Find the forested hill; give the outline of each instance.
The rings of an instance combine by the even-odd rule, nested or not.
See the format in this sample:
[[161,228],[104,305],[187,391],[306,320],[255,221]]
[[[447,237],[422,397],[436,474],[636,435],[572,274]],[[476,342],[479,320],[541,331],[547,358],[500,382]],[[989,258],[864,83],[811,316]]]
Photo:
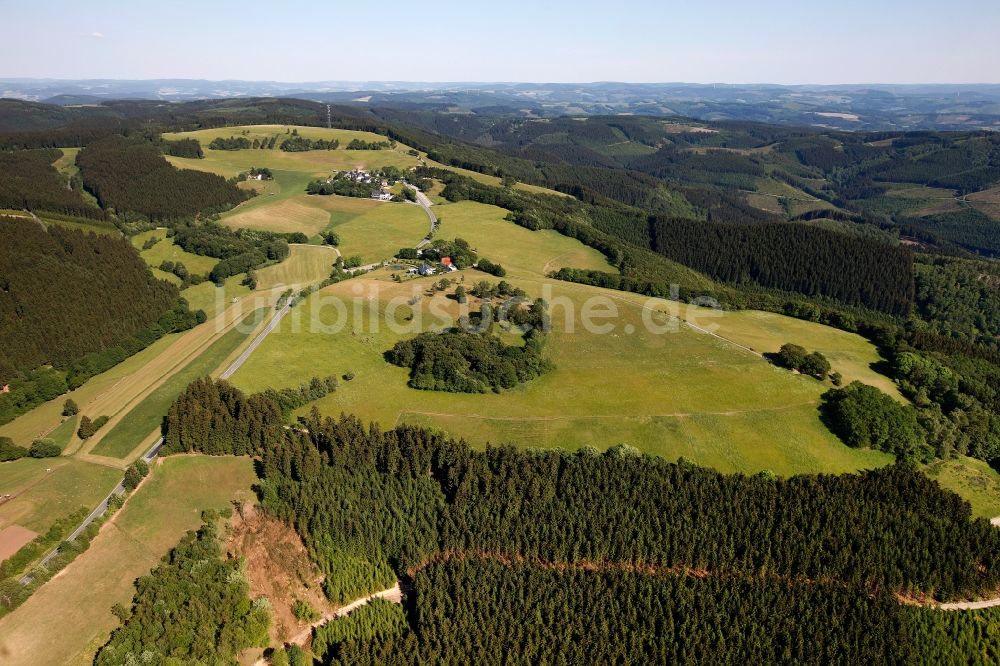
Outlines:
[[[155,278],[127,239],[72,230],[54,225],[45,230],[39,222],[26,218],[0,217],[0,361],[0,384],[11,383],[13,390],[0,398],[0,423],[37,401],[54,397],[93,374],[109,367],[169,331],[190,327],[195,318],[180,301],[176,286]],[[55,366],[40,375],[36,368]]]
[[129,213],[155,221],[213,213],[227,209],[246,199],[250,195],[218,175],[186,169],[178,169],[167,162],[154,145],[144,142],[130,141],[121,137],[110,137],[88,144],[76,158],[83,180],[84,187],[93,194],[104,209],[114,209],[126,220]]

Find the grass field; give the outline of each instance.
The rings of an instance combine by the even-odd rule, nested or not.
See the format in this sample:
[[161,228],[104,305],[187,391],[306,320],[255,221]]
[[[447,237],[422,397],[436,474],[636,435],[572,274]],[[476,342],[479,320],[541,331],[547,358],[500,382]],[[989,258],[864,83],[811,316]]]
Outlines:
[[172,403],[188,384],[196,379],[213,373],[249,335],[255,321],[259,321],[268,314],[268,310],[260,309],[246,318],[241,326],[231,329],[182,369],[174,374],[149,394],[114,426],[90,452],[96,455],[125,458],[139,445],[149,439],[150,434],[157,430]]
[[[546,280],[543,275],[562,266],[610,269],[601,254],[553,231],[533,232],[506,221],[503,209],[467,202],[438,206],[443,223],[440,237],[460,237],[508,270],[508,281],[550,301],[554,326],[546,351],[557,367],[553,372],[505,394],[472,395],[417,391],[406,386],[407,370],[386,364],[381,354],[410,333],[391,330],[386,321],[403,322],[410,314],[428,328],[436,311],[453,320],[460,314],[455,300],[423,293],[435,278],[393,283],[386,270],[330,287],[302,303],[262,345],[233,379],[236,384],[249,390],[294,385],[314,375],[354,373],[356,377],[319,403],[320,410],[333,414],[343,411],[389,426],[405,421],[443,429],[481,446],[488,441],[542,447],[612,446],[623,441],[674,459],[680,456],[727,471],[770,469],[778,473],[852,470],[886,463],[890,457],[874,452],[850,450],[833,437],[817,418],[818,397],[829,386],[779,369],[738,346],[678,324],[675,332],[657,334],[646,329],[643,317],[665,324],[670,317],[647,310],[648,299],[632,294]],[[760,321],[744,312],[728,323],[724,332],[764,347],[792,335],[779,325],[784,319],[793,331],[819,342],[847,376],[874,372],[866,366],[877,358],[874,349],[862,339],[783,317],[776,321]],[[576,319],[574,333],[564,319],[567,303],[579,313],[589,297],[600,296],[620,311],[609,334],[587,333]],[[699,312],[679,310],[678,315],[709,325],[717,321]],[[472,270],[449,276],[470,283],[490,277]],[[391,314],[384,311],[394,297],[404,303]],[[377,331],[364,309],[376,308]],[[360,311],[349,301],[359,295]],[[326,300],[347,304],[342,310]],[[420,301],[411,307],[405,303],[413,297]],[[670,307],[660,300],[655,309]],[[327,327],[310,326],[312,319]]]
[[970,502],[975,516],[990,518],[1000,516],[1000,474],[984,461],[963,456],[945,461],[937,461],[927,466],[926,471],[931,478],[935,479],[944,487],[954,491]]
[[121,478],[121,471],[111,468],[67,457],[46,459],[23,458],[15,461],[0,463],[0,495],[11,494],[14,498],[0,505],[0,529],[14,523],[42,534],[57,520],[82,507],[93,508],[105,497]]
[[[190,253],[175,245],[172,239],[166,238],[167,230],[161,228],[137,234],[131,238],[133,244],[137,249],[141,250],[140,254],[149,266],[157,268],[165,261],[182,262],[191,274],[207,276],[218,262],[215,258]],[[147,240],[154,237],[162,239],[146,251],[141,249]]]
[[116,602],[128,606],[134,593],[133,580],[148,572],[185,532],[200,526],[202,510],[227,508],[233,499],[252,500],[251,485],[255,479],[250,459],[227,457],[176,456],[162,460],[154,469],[151,476],[92,542],[91,546],[62,572],[35,592],[22,606],[0,620],[0,661],[6,666],[81,666],[92,663],[94,655],[119,622],[109,611]]
[[343,223],[330,225],[340,238],[340,250],[345,257],[360,255],[366,264],[392,258],[401,247],[413,247],[428,233],[430,226],[429,220],[421,207],[403,203],[383,203]]
[[[234,378],[235,384],[250,390],[291,385],[315,375],[353,373],[357,377],[317,404],[325,414],[351,413],[389,427],[404,421],[444,429],[477,445],[512,442],[522,446],[575,448],[586,444],[604,448],[623,442],[675,459],[680,456],[726,471],[758,471],[766,468],[778,473],[846,471],[883,464],[890,458],[874,452],[850,450],[833,437],[817,419],[816,405],[824,386],[814,380],[788,373],[726,342],[684,328],[666,335],[649,334],[642,326],[642,307],[627,301],[619,302],[618,330],[604,335],[565,331],[557,311],[547,351],[557,368],[543,377],[504,394],[475,395],[417,391],[406,386],[407,370],[386,364],[381,354],[408,334],[397,334],[382,324],[376,332],[360,324],[347,307],[348,326],[338,332],[324,333],[294,319],[314,317],[332,329],[340,313],[330,306],[319,310],[320,295],[313,295],[268,338]],[[398,285],[370,278],[334,285],[320,294],[350,298],[359,287],[365,297],[378,285],[380,308],[392,297],[412,295],[414,286],[425,286],[433,280],[417,280]],[[594,292],[585,286],[555,284],[549,300],[570,299],[577,307]],[[433,308],[457,315],[456,302],[440,296],[421,298],[420,313],[428,322]],[[539,285],[515,278],[511,281],[538,295]],[[469,274],[466,281],[484,276]]]
[[303,286],[321,281],[330,275],[337,256],[336,250],[328,246],[303,245],[293,244],[290,248],[290,257],[280,263],[257,270],[258,289],[268,289],[293,285]]
[[1000,220],[1000,186],[994,186],[994,187],[978,192],[967,195],[965,199],[976,209],[995,220]]
[[[395,149],[375,151],[345,149],[346,144],[356,138],[368,141],[385,141],[385,137],[367,132],[296,126],[299,135],[309,138],[338,139],[342,146],[336,150],[322,150],[293,153],[282,151],[276,147],[288,136],[285,132],[294,127],[280,125],[263,125],[259,126],[229,127],[163,135],[165,139],[194,138],[201,142],[205,155],[204,159],[167,157],[174,166],[215,172],[226,177],[233,177],[253,167],[267,167],[273,170],[296,172],[313,177],[328,175],[334,171],[357,167],[376,169],[391,165],[407,168],[418,165],[418,158],[407,154],[408,147],[400,145]],[[277,134],[278,138],[275,149],[256,150],[218,151],[209,149],[208,145],[215,137],[245,136],[250,139],[270,137]]]
[[54,441],[59,445],[61,449],[65,449],[71,441],[79,420],[78,416],[68,417],[48,435]]
[[434,210],[441,221],[437,237],[446,239],[463,238],[484,257],[501,264],[512,277],[544,277],[548,272],[568,267],[617,272],[599,252],[553,230],[531,231],[506,220],[507,210],[498,207],[465,201],[435,206]]
[[873,368],[882,360],[874,346],[861,336],[818,324],[772,313],[757,311],[742,311],[718,313],[694,306],[682,306],[680,312],[681,318],[697,320],[699,326],[705,328],[715,325],[714,332],[727,339],[761,353],[775,353],[786,343],[798,344],[812,351],[821,351],[830,360],[833,370],[843,374],[845,384],[855,380],[874,386],[902,401],[902,397],[893,381]]

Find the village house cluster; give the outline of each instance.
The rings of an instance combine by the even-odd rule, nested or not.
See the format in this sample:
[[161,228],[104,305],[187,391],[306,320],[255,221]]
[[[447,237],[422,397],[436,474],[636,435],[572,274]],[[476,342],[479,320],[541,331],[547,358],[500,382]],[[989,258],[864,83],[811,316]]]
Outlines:
[[[434,275],[438,273],[444,273],[457,271],[458,269],[454,264],[451,258],[446,256],[441,258],[437,266],[431,264],[425,261],[419,266],[412,267],[407,270],[407,274],[412,275],[427,276]],[[422,253],[419,249],[418,255]]]
[[381,190],[376,190],[372,192],[371,198],[384,201],[388,201],[392,199],[392,195],[388,190],[389,182],[375,175],[360,168],[356,168],[351,170],[338,173],[333,176],[328,182],[338,177],[345,178],[355,183],[380,186]]

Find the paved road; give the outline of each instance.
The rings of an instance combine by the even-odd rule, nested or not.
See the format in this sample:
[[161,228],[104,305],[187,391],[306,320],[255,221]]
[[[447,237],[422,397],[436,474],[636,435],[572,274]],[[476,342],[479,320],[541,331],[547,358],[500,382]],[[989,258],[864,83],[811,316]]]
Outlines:
[[[424,193],[414,186],[408,183],[404,183],[406,187],[414,192],[417,200],[416,204],[420,205],[424,210],[428,217],[430,222],[430,231],[428,236],[432,235],[437,228],[438,220],[435,214],[431,209],[433,203]],[[417,244],[416,248],[420,248],[430,242],[427,237]]]
[[295,297],[293,293],[281,309],[276,312],[265,328],[254,339],[233,363],[220,374],[220,379],[228,379],[244,364],[249,357],[270,333],[277,328],[281,321],[291,308],[291,304]]

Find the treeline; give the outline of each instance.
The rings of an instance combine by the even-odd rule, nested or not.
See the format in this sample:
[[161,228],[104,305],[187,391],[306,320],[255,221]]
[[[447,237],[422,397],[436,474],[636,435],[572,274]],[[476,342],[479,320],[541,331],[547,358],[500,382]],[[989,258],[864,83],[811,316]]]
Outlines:
[[86,202],[79,191],[80,183],[73,189],[73,181],[59,174],[52,164],[63,155],[61,150],[54,149],[0,151],[0,208],[35,211],[47,211],[99,220],[105,219],[105,212]]
[[172,230],[174,244],[191,253],[220,259],[208,277],[218,284],[233,275],[237,275],[273,262],[279,262],[290,256],[289,239],[301,242],[301,238],[266,231],[246,229],[233,230],[218,223],[188,223],[175,226]]
[[1,218],[0,227],[0,311],[0,384],[10,384],[10,392],[0,394],[0,422],[5,422],[25,410],[82,384],[86,379],[109,368],[169,332],[184,330],[199,322],[198,314],[190,311],[173,285],[155,278],[127,239],[81,232],[54,225],[45,230],[36,221],[20,218]]
[[863,238],[846,236],[828,230],[783,223],[748,225],[708,224],[691,220],[651,218],[650,223],[654,249],[672,259],[723,281],[737,284],[750,281],[769,287],[811,296],[821,296],[898,315],[909,314],[913,299],[912,252],[905,248],[895,247]]
[[[253,145],[249,138],[241,136],[240,137],[232,136],[228,138],[217,137],[209,143],[209,148],[213,150],[221,150],[232,151],[246,149],[250,149]],[[259,141],[257,146],[259,149]]]
[[281,150],[287,152],[302,152],[316,150],[336,150],[340,144],[339,140],[311,139],[296,134],[287,139],[283,140],[280,146]]
[[[1000,584],[1000,535],[984,519],[972,520],[969,505],[905,463],[853,475],[774,478],[766,476],[724,475],[684,463],[674,464],[618,446],[606,452],[523,451],[508,446],[479,452],[426,430],[405,426],[386,432],[349,417],[322,420],[316,412],[305,421],[306,433],[261,429],[250,437],[216,437],[211,429],[212,420],[244,422],[225,431],[253,430],[252,423],[270,424],[264,415],[281,413],[277,405],[258,396],[247,397],[223,383],[198,382],[177,401],[167,425],[168,443],[183,438],[182,451],[208,446],[211,453],[252,453],[262,456],[261,498],[267,509],[296,526],[327,576],[326,588],[335,602],[375,589],[442,552],[487,552],[557,563],[619,563],[692,569],[752,576],[761,573],[790,580],[828,579],[870,590],[898,591],[947,599],[987,593]],[[198,423],[208,428],[204,435],[191,431]]]
[[84,186],[94,196],[105,210],[113,209],[121,219],[136,215],[154,222],[203,215],[228,209],[253,195],[217,175],[193,170],[179,170],[168,163],[153,144],[114,136],[93,142],[80,151],[77,158]]
[[244,567],[239,559],[225,559],[216,528],[209,521],[195,533],[189,532],[152,572],[136,581],[136,592],[130,609],[117,604],[113,611],[122,623],[112,634],[110,640],[98,652],[94,660],[95,666],[117,666],[128,663],[235,663],[238,654],[249,647],[265,647],[269,642],[270,604],[264,596],[251,601]]
[[175,141],[166,142],[167,146],[166,151],[168,155],[185,158],[191,158],[200,159],[205,157],[199,141],[192,138],[186,138]]
[[367,141],[360,139],[353,139],[346,147],[347,150],[382,150],[394,147],[395,143],[394,141]]

